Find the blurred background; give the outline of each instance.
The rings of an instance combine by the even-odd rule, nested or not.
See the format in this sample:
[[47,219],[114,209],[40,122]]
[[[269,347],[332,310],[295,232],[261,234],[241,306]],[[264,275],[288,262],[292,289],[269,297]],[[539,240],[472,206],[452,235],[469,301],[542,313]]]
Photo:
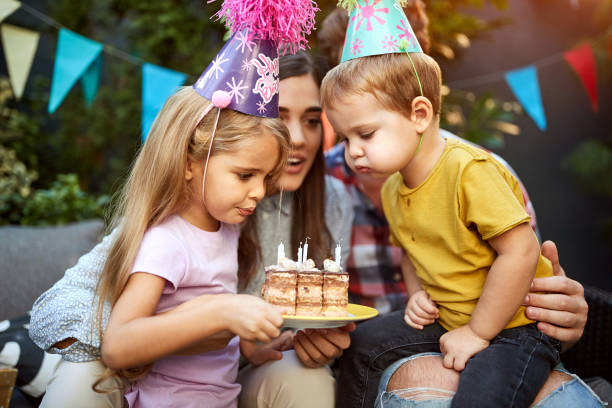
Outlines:
[[[0,0],[2,47],[0,54],[0,224],[57,225],[93,218],[104,218],[108,203],[126,175],[149,119],[154,112],[160,88],[193,83],[223,45],[224,26],[209,19],[219,8],[221,1],[157,0],[152,3],[134,0],[28,1]],[[567,274],[583,283],[612,291],[612,33],[612,0],[429,0],[425,2],[430,23],[432,56],[442,65],[446,92],[442,118],[442,127],[497,152],[513,166],[525,184],[536,210],[541,237],[556,241]],[[66,61],[70,67],[82,67],[68,77],[53,73],[58,61]],[[319,23],[335,6],[335,1],[319,1]],[[314,34],[310,42],[313,54],[321,53]],[[61,31],[63,44],[58,46]]]

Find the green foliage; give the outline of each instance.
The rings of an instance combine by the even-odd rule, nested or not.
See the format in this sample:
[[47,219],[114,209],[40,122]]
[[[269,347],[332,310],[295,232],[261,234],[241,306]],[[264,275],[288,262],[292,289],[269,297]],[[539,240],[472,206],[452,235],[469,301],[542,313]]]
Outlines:
[[596,140],[589,140],[580,145],[565,162],[566,167],[571,171],[580,185],[588,191],[605,197],[612,198],[612,143],[606,143]]
[[[50,76],[30,76],[24,98],[18,102],[10,97],[0,98],[0,141],[4,147],[13,151],[24,167],[20,171],[24,174],[38,174],[38,178],[30,177],[28,186],[32,189],[46,189],[53,185],[47,192],[36,195],[36,203],[30,206],[24,222],[41,222],[46,213],[49,222],[67,222],[66,212],[57,200],[60,196],[74,202],[68,206],[77,218],[79,211],[94,215],[93,202],[80,195],[60,195],[60,189],[79,188],[73,181],[56,179],[58,174],[75,174],[85,193],[111,195],[119,188],[140,145],[141,89],[141,63],[148,62],[188,74],[187,83],[193,83],[221,47],[225,30],[223,26],[208,19],[220,8],[221,0],[209,4],[200,0],[157,0],[153,2],[134,0],[84,0],[76,3],[71,0],[39,0],[36,7],[73,31],[105,44],[104,61],[100,89],[91,107],[85,107],[79,82],[70,92],[55,114],[49,116],[46,111],[51,81]],[[488,29],[488,25],[460,11],[461,7],[480,7],[485,3],[500,8],[504,8],[507,0],[430,0],[427,5],[431,32],[435,41],[455,48],[461,35],[474,35]],[[57,36],[56,28],[49,27],[42,30],[43,42],[54,43]],[[40,47],[38,61],[53,61],[53,48]],[[16,197],[10,211],[15,211],[9,222],[18,222],[18,214],[25,204]],[[321,0],[319,18],[337,4],[335,0]],[[496,138],[476,134],[475,129],[465,131],[464,136],[478,141]],[[464,113],[467,123],[476,123],[480,119],[469,113]],[[10,88],[5,81],[0,81],[0,95]],[[50,203],[65,215],[54,215]],[[491,120],[500,120],[498,114],[491,114]],[[41,28],[39,20],[32,20],[33,25]],[[48,72],[53,70],[50,62]],[[486,116],[483,107],[481,116]]]
[[504,102],[494,98],[489,92],[477,97],[473,93],[456,90],[443,97],[443,104],[440,127],[446,129],[465,139],[489,148],[503,147],[505,135],[518,135],[520,131],[519,127],[513,123],[515,116],[522,111],[520,105],[516,102]]
[[509,23],[509,19],[501,18],[485,21],[465,11],[471,8],[481,8],[487,3],[500,10],[504,10],[507,6],[507,0],[429,0],[427,4],[427,14],[430,22],[429,31],[431,38],[431,52],[449,59],[454,59],[457,50],[468,47],[470,43],[469,39],[486,33],[495,28]]
[[82,191],[78,182],[78,177],[74,174],[59,174],[49,190],[37,190],[26,202],[21,223],[25,225],[55,225],[95,218],[104,218],[104,212],[110,198],[106,195],[102,195],[96,198]]
[[[589,140],[581,144],[565,161],[564,165],[572,174],[577,184],[587,191],[597,195],[612,203],[612,137],[607,142],[596,140]],[[607,217],[599,221],[605,236],[608,239],[612,239],[612,217]]]
[[23,162],[19,161],[14,150],[8,149],[0,145],[0,225],[4,224],[19,223],[22,212],[28,198],[31,194],[31,184],[37,177],[36,173],[27,169]]

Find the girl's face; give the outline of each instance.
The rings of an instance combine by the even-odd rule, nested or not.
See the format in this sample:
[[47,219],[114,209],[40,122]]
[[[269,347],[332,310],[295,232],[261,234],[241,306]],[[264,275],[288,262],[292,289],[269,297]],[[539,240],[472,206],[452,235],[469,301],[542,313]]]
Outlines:
[[216,231],[219,226],[219,221],[231,224],[240,223],[253,213],[257,204],[265,196],[267,179],[276,166],[280,156],[278,141],[266,130],[260,135],[247,138],[236,145],[233,151],[212,155],[209,160],[205,183],[204,205],[202,205],[202,179],[205,161],[199,162],[190,161],[187,167],[185,178],[191,186],[192,195],[187,209],[180,215],[189,222],[205,230]]
[[286,191],[295,191],[300,187],[311,168],[315,157],[321,145],[322,139],[320,95],[319,88],[310,74],[287,78],[279,82],[279,115],[289,130],[291,142],[291,146],[288,158],[288,164],[279,181],[280,187]]

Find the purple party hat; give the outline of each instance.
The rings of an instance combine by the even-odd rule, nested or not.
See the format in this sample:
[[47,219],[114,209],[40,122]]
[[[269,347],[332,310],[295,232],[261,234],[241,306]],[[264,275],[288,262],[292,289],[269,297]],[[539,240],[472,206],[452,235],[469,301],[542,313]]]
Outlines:
[[231,101],[227,107],[236,111],[256,116],[269,117],[278,117],[278,80],[279,70],[277,49],[272,40],[250,40],[245,31],[240,31],[231,37],[195,83],[193,87],[196,92],[211,101],[213,93],[220,90],[225,91],[230,95]]
[[307,42],[305,37],[314,27],[314,13],[318,9],[312,0],[225,0],[220,10],[215,16],[219,19],[223,19],[233,34],[199,78],[193,87],[196,92],[211,101],[215,92],[224,91],[224,100],[230,100],[228,105],[218,107],[222,108],[226,107],[247,114],[263,117],[278,117],[278,100],[279,70],[278,51],[279,47],[293,51],[304,49]]

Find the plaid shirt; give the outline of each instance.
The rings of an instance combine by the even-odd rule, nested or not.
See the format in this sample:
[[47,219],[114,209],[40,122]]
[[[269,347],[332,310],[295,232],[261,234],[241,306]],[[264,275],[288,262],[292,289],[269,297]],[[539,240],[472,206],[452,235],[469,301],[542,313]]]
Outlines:
[[[381,313],[404,308],[407,300],[406,290],[401,269],[401,249],[390,244],[389,239],[389,228],[384,214],[375,207],[367,196],[359,190],[357,181],[344,159],[344,143],[340,143],[326,152],[326,165],[328,173],[342,181],[350,194],[355,215],[352,230],[350,254],[348,260],[347,269],[350,277],[349,284],[349,302],[374,307]],[[531,217],[531,225],[538,235],[536,221],[535,212],[525,188],[519,180],[523,194],[526,209]],[[505,166],[518,178],[513,169],[500,157],[491,153],[497,160]],[[457,137],[446,131],[439,130],[444,137]]]

